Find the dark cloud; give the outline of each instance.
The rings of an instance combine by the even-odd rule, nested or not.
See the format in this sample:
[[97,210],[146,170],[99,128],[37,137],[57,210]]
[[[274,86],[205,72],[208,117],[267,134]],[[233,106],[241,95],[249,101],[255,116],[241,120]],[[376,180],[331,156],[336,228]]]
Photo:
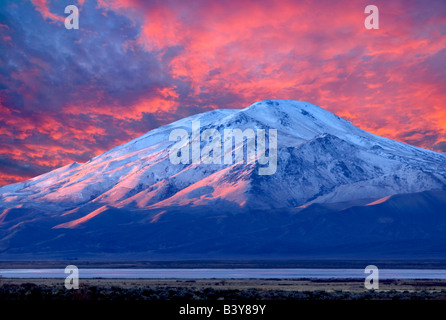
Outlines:
[[24,176],[30,178],[44,173],[49,171],[55,167],[51,166],[45,166],[37,165],[32,162],[28,162],[20,160],[11,159],[3,157],[0,157],[0,167],[2,168],[2,172],[11,175],[17,175]]
[[[23,5],[19,9],[9,6],[5,14],[6,22],[14,31],[14,49],[6,43],[2,57],[2,86],[7,88],[4,92],[10,105],[21,110],[59,111],[71,104],[85,104],[90,103],[103,104],[110,107],[135,104],[141,97],[154,95],[156,89],[172,86],[172,79],[163,71],[165,67],[158,59],[156,54],[145,50],[140,45],[126,45],[135,40],[141,31],[139,26],[124,16],[117,15],[112,11],[108,11],[105,17],[92,1],[87,1],[82,8],[81,17],[81,28],[77,30],[67,30],[59,24],[44,23],[31,4]],[[58,4],[59,12],[63,12],[64,5]],[[7,75],[12,75],[8,80]],[[28,18],[23,20],[23,16]]]
[[439,142],[434,145],[433,146],[433,150],[440,152],[446,152],[446,140],[445,142],[444,140]]

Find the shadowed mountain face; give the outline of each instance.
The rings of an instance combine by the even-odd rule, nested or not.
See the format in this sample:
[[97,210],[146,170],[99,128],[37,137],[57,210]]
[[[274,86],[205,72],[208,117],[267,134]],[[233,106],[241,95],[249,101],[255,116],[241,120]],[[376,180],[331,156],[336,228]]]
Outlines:
[[[446,155],[415,147],[374,135],[355,127],[348,121],[310,103],[287,100],[260,101],[242,110],[217,110],[192,116],[159,128],[82,164],[74,163],[24,182],[0,188],[0,251],[4,257],[32,258],[105,257],[152,259],[161,257],[182,258],[255,257],[337,257],[341,256],[412,257],[446,257]],[[245,149],[244,161],[225,164],[205,164],[207,155],[204,151],[210,140],[193,134],[191,127],[199,121],[201,134],[210,128],[222,136],[222,160],[225,154],[224,142],[226,130],[265,130],[267,139],[271,130],[277,130],[277,170],[271,175],[259,175],[259,169],[267,166],[258,162],[258,156],[246,158],[247,140],[239,148]],[[183,129],[191,136],[190,144],[201,146],[201,163],[172,163],[169,153],[177,142],[168,138],[174,129]]]

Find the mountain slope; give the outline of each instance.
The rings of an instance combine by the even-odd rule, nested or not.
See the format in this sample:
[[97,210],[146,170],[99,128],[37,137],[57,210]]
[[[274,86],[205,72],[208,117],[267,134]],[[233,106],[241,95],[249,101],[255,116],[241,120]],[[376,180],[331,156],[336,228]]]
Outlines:
[[101,213],[84,223],[79,223],[74,228],[52,227],[56,223],[64,221],[59,217],[43,216],[38,223],[23,223],[23,216],[18,217],[20,208],[15,210],[2,225],[7,228],[0,230],[0,250],[2,259],[70,259],[74,258],[95,259],[198,259],[225,258],[229,259],[288,258],[423,259],[437,259],[446,257],[446,191],[426,191],[424,192],[393,196],[373,205],[355,205],[340,209],[324,204],[313,204],[299,210],[284,209],[248,211],[229,206],[224,210],[211,207],[173,207],[161,210],[131,210],[107,207],[101,209]]

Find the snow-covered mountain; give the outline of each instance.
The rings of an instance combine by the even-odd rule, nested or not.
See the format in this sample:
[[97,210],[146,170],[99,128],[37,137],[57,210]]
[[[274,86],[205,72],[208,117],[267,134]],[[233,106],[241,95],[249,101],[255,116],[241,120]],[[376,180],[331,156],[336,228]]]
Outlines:
[[[81,205],[90,202],[118,207],[131,206],[142,208],[178,205],[201,205],[221,199],[254,208],[272,208],[300,206],[313,202],[335,202],[368,198],[378,198],[394,194],[423,191],[446,186],[446,155],[408,145],[371,134],[356,127],[349,122],[321,108],[306,102],[283,100],[269,100],[256,103],[245,109],[217,110],[192,116],[151,131],[136,139],[115,148],[82,164],[74,163],[24,182],[0,188],[0,198],[4,206],[27,202]],[[175,128],[183,128],[190,132],[192,121],[200,121],[202,131],[208,128],[216,128],[223,136],[223,130],[229,128],[278,129],[278,168],[276,174],[260,176],[257,171],[260,165],[254,162],[228,165],[188,164],[173,165],[169,159],[169,148],[175,143],[169,140],[169,134]]]
[[[377,204],[386,203],[394,195],[415,194],[430,190],[446,190],[446,155],[377,136],[360,129],[351,123],[319,107],[307,102],[287,100],[268,100],[256,103],[244,109],[221,109],[191,116],[151,131],[134,140],[110,150],[82,164],[74,163],[26,181],[0,188],[0,251],[16,252],[18,246],[27,241],[25,233],[36,242],[45,247],[46,252],[57,249],[56,240],[68,236],[70,229],[77,234],[83,230],[88,234],[109,232],[107,238],[113,237],[112,229],[119,225],[138,225],[137,230],[128,231],[136,233],[168,220],[172,229],[161,228],[154,232],[162,238],[176,230],[185,221],[177,213],[196,213],[192,220],[214,216],[211,212],[245,212],[247,218],[254,212],[264,212],[271,218],[276,211],[297,215],[319,206],[338,212],[358,205],[371,208]],[[209,164],[199,163],[173,164],[168,155],[176,141],[170,141],[169,137],[173,129],[183,129],[192,134],[192,122],[200,122],[202,133],[207,129],[215,129],[224,137],[225,129],[277,130],[277,170],[272,175],[260,175],[258,169],[265,166],[252,158],[240,163],[224,164]],[[137,240],[131,247],[149,249]],[[195,142],[203,147],[207,143],[198,137]],[[257,216],[251,224],[261,223]],[[236,241],[227,233],[228,242]],[[106,250],[100,246],[95,251]],[[292,240],[281,237],[287,243]],[[190,235],[189,242],[195,239]],[[197,225],[206,225],[197,221]]]

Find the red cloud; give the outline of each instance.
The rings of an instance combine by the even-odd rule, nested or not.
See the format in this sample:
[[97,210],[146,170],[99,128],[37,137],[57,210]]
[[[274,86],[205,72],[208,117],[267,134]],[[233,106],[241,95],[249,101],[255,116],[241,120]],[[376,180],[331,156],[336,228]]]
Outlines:
[[[184,50],[170,62],[170,71],[175,77],[190,80],[197,96],[204,93],[213,94],[224,92],[240,94],[241,99],[229,107],[242,107],[256,100],[271,98],[286,98],[308,100],[339,114],[349,117],[356,125],[376,133],[429,148],[437,141],[422,138],[427,132],[436,133],[436,140],[446,139],[445,110],[446,93],[444,70],[428,69],[423,64],[427,57],[437,55],[446,45],[446,37],[441,34],[439,26],[444,28],[446,20],[443,9],[443,15],[432,15],[415,2],[379,2],[381,26],[380,30],[365,30],[364,23],[366,2],[345,1],[338,3],[319,1],[300,2],[294,1],[249,1],[199,2],[195,6],[183,1],[170,6],[160,2],[150,3],[135,1],[109,2],[109,7],[117,11],[134,7],[144,14],[144,22],[139,40],[150,50],[164,50],[171,46],[181,46]],[[436,78],[432,73],[442,74],[442,78]]]

